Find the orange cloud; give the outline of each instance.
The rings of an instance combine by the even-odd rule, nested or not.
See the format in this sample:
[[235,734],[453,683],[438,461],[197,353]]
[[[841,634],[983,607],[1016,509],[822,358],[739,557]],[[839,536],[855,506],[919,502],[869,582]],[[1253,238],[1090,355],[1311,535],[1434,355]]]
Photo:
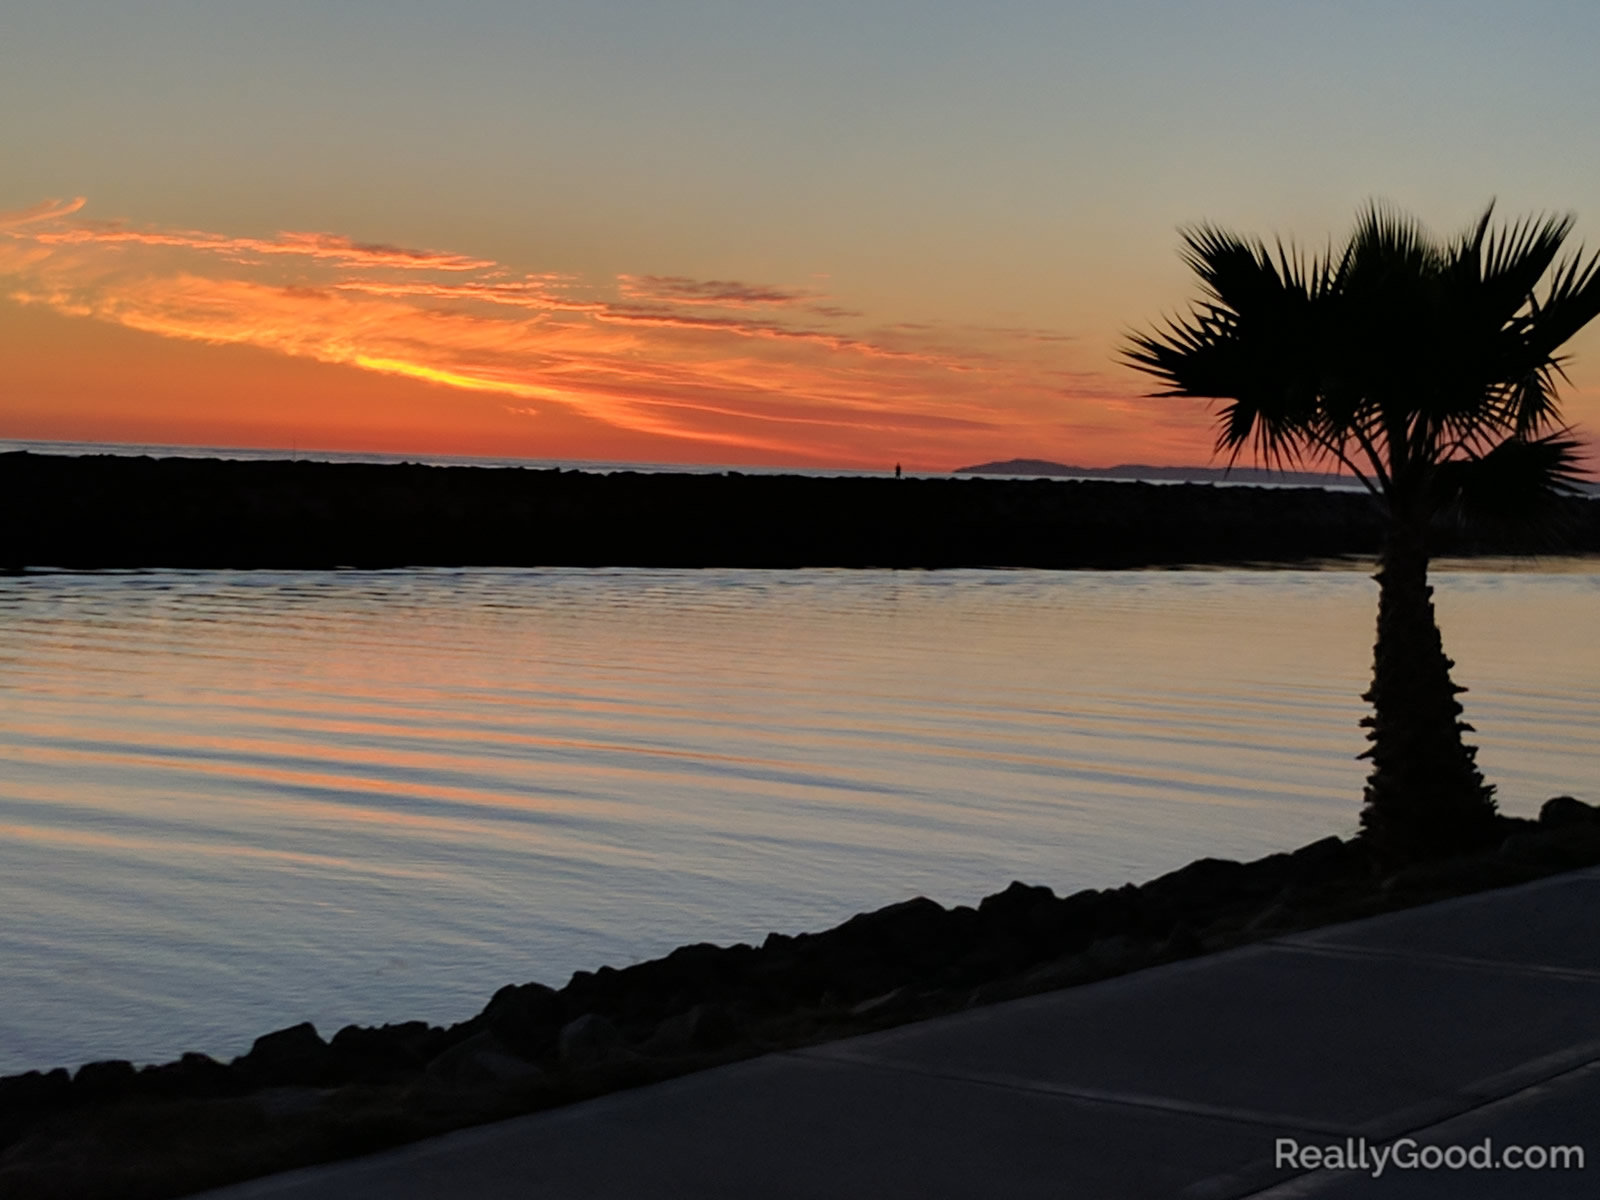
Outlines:
[[1104,459],[1103,450],[1068,447],[1061,414],[1071,408],[1079,430],[1126,430],[1130,419],[1114,405],[1128,394],[1062,358],[1074,352],[1065,334],[1025,328],[962,329],[910,322],[850,327],[858,314],[807,288],[643,274],[592,282],[556,273],[520,273],[490,259],[370,243],[327,232],[251,237],[84,220],[81,201],[49,202],[0,217],[0,285],[13,302],[178,341],[246,347],[468,394],[500,396],[499,418],[524,430],[566,413],[590,427],[678,443],[678,457],[694,457],[696,445],[776,460],[876,464],[898,458],[940,466],[1015,454]]
[[[272,239],[229,237],[189,231],[132,230],[118,223],[86,222],[75,228],[34,234],[34,240],[43,245],[134,245],[197,250],[239,260],[265,255],[288,255],[358,266],[451,271],[478,271],[493,268],[494,263],[459,255],[358,242],[333,234],[284,232]],[[71,209],[29,218],[29,223],[71,214],[84,204],[79,199]]]
[[79,197],[67,201],[47,200],[28,208],[7,213],[0,211],[0,230],[19,228],[34,223],[50,221],[73,214],[82,208],[86,202],[85,198]]

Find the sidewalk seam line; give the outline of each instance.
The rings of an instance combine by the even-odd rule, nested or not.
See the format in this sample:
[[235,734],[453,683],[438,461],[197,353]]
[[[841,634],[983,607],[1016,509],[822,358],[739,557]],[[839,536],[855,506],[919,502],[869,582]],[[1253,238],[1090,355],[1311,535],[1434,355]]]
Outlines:
[[942,1071],[848,1054],[824,1053],[817,1049],[778,1052],[777,1056],[881,1070],[921,1077],[1164,1113],[1200,1117],[1271,1129],[1284,1128],[1330,1136],[1357,1136],[1360,1131],[1354,1126],[1306,1121],[1266,1112],[1207,1105],[1155,1096],[1052,1084],[1006,1076]]
[[1544,978],[1556,978],[1577,981],[1600,982],[1600,969],[1591,969],[1508,962],[1465,955],[1320,942],[1301,941],[1296,938],[1273,939],[1260,944],[1301,954],[1339,958],[1354,958],[1414,962],[1424,965],[1451,966]]

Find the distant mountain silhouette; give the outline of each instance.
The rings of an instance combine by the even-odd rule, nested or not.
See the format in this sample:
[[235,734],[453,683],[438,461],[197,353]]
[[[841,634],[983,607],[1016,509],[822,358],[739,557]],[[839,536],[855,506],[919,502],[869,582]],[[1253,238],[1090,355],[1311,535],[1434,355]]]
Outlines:
[[1163,467],[1138,464],[1123,464],[1102,468],[1085,467],[1035,459],[1018,458],[957,468],[952,474],[1023,476],[1050,476],[1158,481],[1204,482],[1223,481],[1236,483],[1347,487],[1358,486],[1353,478],[1331,473],[1279,471],[1250,467],[1221,468],[1207,467]]

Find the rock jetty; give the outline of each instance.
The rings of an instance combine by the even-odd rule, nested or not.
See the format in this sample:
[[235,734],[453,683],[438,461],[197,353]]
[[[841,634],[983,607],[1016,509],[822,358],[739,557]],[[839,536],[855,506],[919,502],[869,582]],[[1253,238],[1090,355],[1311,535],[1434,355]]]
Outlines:
[[[302,568],[432,566],[855,567],[913,568],[994,567],[1074,568],[1287,561],[1376,554],[1383,532],[1381,516],[1365,494],[1318,489],[1035,479],[850,477],[565,471],[505,468],[67,455],[0,453],[0,505],[12,518],[0,524],[0,568]],[[1600,552],[1600,500],[1574,500],[1568,506],[1564,542],[1548,549]],[[1471,541],[1442,525],[1435,547],[1441,552],[1497,551],[1524,547]]]

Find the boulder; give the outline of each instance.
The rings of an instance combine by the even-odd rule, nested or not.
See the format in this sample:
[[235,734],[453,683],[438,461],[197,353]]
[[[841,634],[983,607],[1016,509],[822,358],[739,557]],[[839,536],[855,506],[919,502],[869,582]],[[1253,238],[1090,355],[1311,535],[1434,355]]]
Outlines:
[[985,927],[1001,924],[1017,927],[1026,925],[1031,915],[1054,904],[1058,898],[1050,888],[1040,885],[1027,885],[1020,881],[1014,881],[1001,891],[982,898],[977,909],[981,924]]
[[256,1039],[249,1053],[236,1060],[233,1066],[257,1085],[307,1085],[321,1083],[332,1063],[330,1048],[309,1021],[303,1023],[264,1035]]
[[57,1068],[47,1072],[33,1070],[20,1074],[0,1078],[0,1109],[39,1107],[49,1107],[65,1101],[70,1093],[71,1076],[65,1068]]
[[855,1018],[870,1019],[899,1018],[910,1015],[917,1008],[917,998],[910,988],[900,987],[861,1002],[850,1008],[850,1015]]
[[249,1103],[268,1119],[304,1118],[325,1110],[331,1093],[327,1089],[301,1085],[277,1085],[256,1090],[250,1095]]
[[145,1067],[139,1074],[138,1086],[140,1091],[151,1095],[172,1098],[193,1098],[222,1096],[238,1090],[239,1084],[230,1067],[200,1052],[185,1052],[178,1061]]
[[640,1049],[648,1055],[667,1056],[721,1049],[737,1039],[742,1024],[725,1005],[701,1002],[663,1022]]
[[813,942],[853,957],[864,954],[875,959],[887,959],[898,962],[923,963],[947,956],[949,952],[948,936],[952,931],[951,914],[935,901],[921,896],[853,917],[833,929],[815,936]]
[[427,1064],[426,1073],[429,1079],[454,1088],[467,1089],[530,1083],[543,1077],[543,1072],[515,1054],[491,1032],[482,1032],[444,1051]]
[[0,1078],[0,1145],[5,1145],[15,1138],[20,1131],[36,1119],[66,1106],[72,1094],[71,1076],[64,1068],[57,1068],[46,1073],[35,1070]]
[[137,1078],[137,1072],[131,1063],[125,1060],[104,1060],[87,1063],[79,1067],[73,1077],[73,1095],[75,1102],[96,1103],[119,1099],[133,1091]]
[[1386,896],[1408,896],[1414,898],[1426,898],[1451,894],[1465,894],[1527,881],[1547,872],[1545,868],[1531,861],[1532,857],[1519,855],[1517,844],[1530,835],[1517,835],[1502,846],[1499,857],[1484,855],[1419,863],[1403,869],[1384,879],[1378,889]]
[[565,1007],[561,995],[552,989],[535,981],[521,985],[509,985],[496,992],[481,1014],[478,1023],[497,1038],[514,1053],[526,1059],[545,1058],[555,1051],[557,1037],[565,1016]]
[[597,1014],[587,1012],[561,1027],[557,1040],[558,1058],[563,1065],[579,1069],[611,1061],[623,1056],[624,1049],[620,1032],[610,1020]]
[[[1024,962],[1062,955],[1084,948],[1098,934],[1111,931],[1102,928],[1110,911],[1105,901],[1110,894],[1087,890],[1060,899],[1047,887],[1014,882],[1003,891],[983,898],[976,912],[977,941],[980,948],[979,959],[995,958],[999,962]],[[992,950],[1001,943],[1011,948],[997,955]]]
[[1507,838],[1499,847],[1499,857],[1505,862],[1556,870],[1572,869],[1600,864],[1600,823],[1580,822],[1556,826]]
[[377,1027],[347,1026],[337,1031],[330,1044],[331,1073],[341,1080],[372,1082],[399,1077],[418,1070],[437,1053],[444,1038],[444,1031],[420,1020]]
[[1335,836],[1330,836],[1304,846],[1288,855],[1290,886],[1311,887],[1347,877],[1354,872],[1359,871],[1363,865],[1354,845]]
[[1571,796],[1563,795],[1548,799],[1541,808],[1539,816],[1539,825],[1546,829],[1557,829],[1580,825],[1600,823],[1600,808],[1585,803]]

